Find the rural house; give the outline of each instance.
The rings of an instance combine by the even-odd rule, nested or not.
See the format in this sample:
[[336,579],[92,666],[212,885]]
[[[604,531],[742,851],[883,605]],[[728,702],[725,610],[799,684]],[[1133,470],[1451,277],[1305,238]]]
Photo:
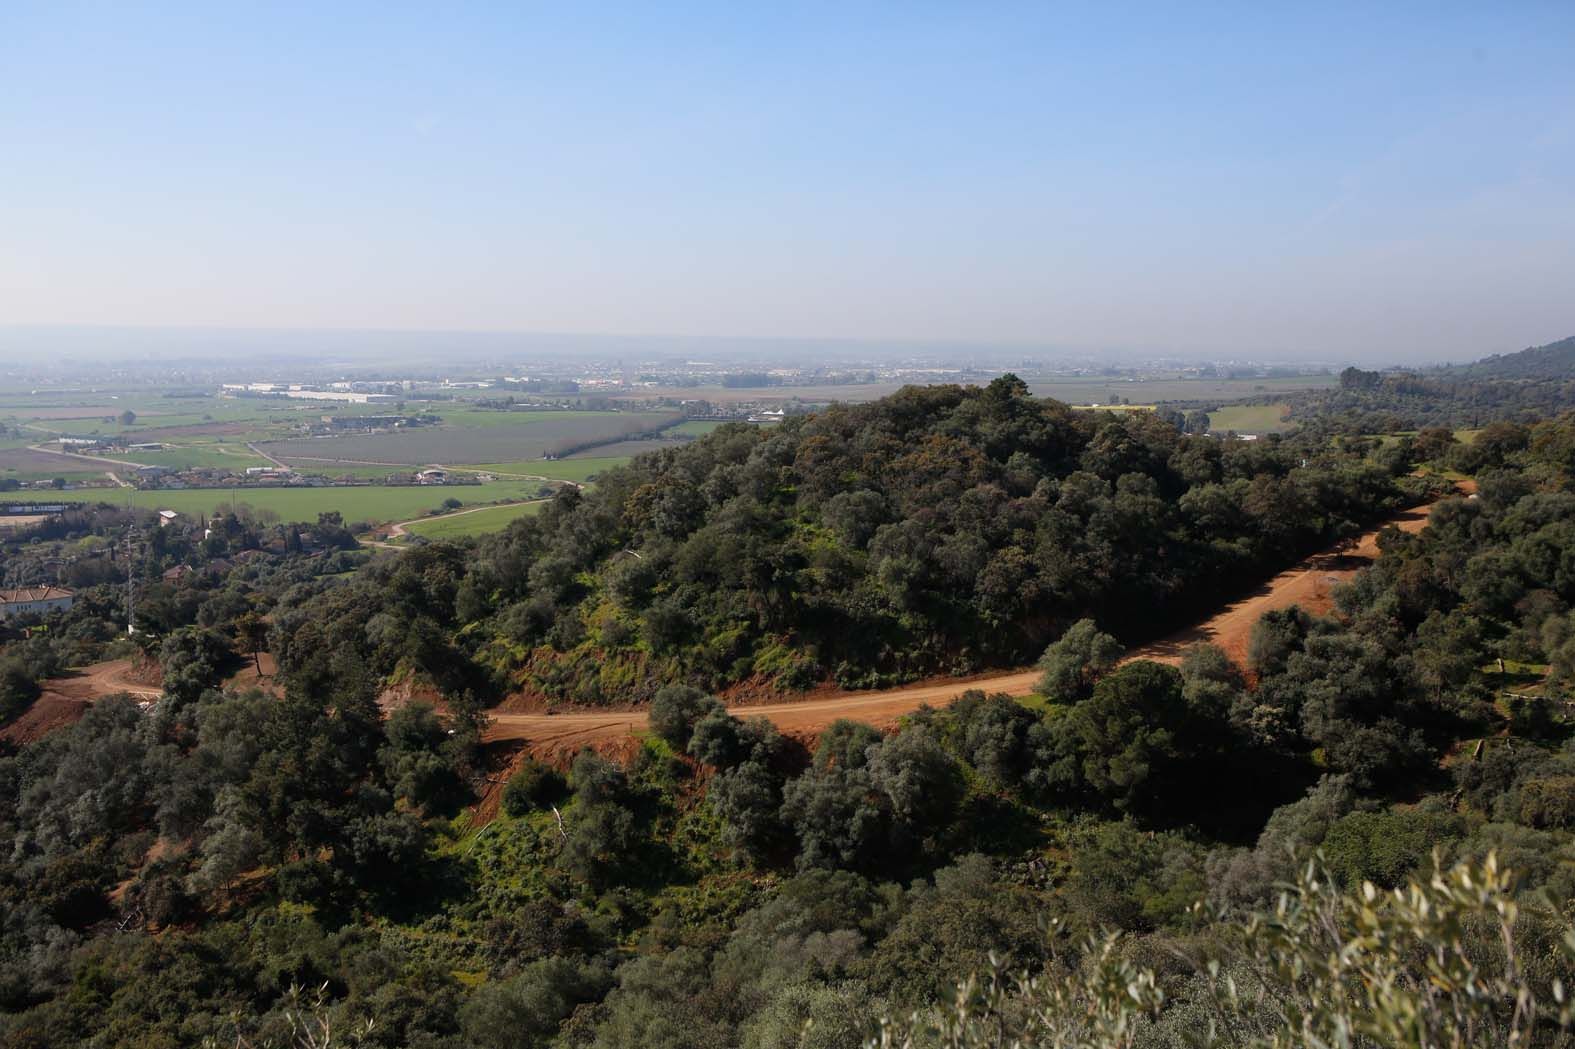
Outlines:
[[22,614],[46,614],[53,611],[71,609],[75,597],[72,591],[52,586],[40,586],[15,589],[0,590],[0,621]]

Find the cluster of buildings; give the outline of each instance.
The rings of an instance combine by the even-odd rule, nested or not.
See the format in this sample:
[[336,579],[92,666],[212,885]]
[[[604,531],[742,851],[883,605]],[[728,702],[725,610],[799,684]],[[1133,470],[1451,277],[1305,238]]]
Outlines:
[[330,482],[325,478],[301,475],[290,469],[275,467],[249,467],[239,471],[223,467],[202,467],[174,468],[162,466],[144,466],[136,469],[133,474],[137,488],[167,490],[254,487],[327,486]]
[[326,388],[309,387],[302,384],[262,383],[248,383],[240,384],[226,383],[221,386],[221,395],[228,397],[263,397],[315,401],[327,401],[345,403],[393,403],[401,399],[401,394],[382,392],[362,392],[348,387],[359,385],[375,385],[381,388],[387,384],[329,383]]
[[215,467],[200,467],[183,469],[149,466],[135,470],[136,487],[149,490],[165,490],[300,487],[342,487],[374,484],[393,485],[463,485],[479,483],[479,477],[467,474],[452,475],[441,468],[393,472],[383,478],[375,480],[364,477],[342,476],[337,477],[300,473],[292,469],[269,466],[248,467],[241,472]]

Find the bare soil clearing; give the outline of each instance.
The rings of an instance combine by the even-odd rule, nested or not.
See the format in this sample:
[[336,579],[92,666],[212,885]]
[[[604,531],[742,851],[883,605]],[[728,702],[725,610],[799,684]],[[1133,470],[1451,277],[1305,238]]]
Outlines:
[[92,701],[107,696],[125,693],[139,699],[157,699],[161,694],[159,669],[156,663],[121,659],[92,664],[58,678],[41,683],[46,693],[54,693],[68,698]]
[[67,698],[53,692],[46,691],[40,695],[28,709],[0,730],[0,740],[15,745],[20,745],[37,741],[52,731],[74,723],[82,718],[91,704],[88,700]]
[[[1219,645],[1239,664],[1244,664],[1252,627],[1265,612],[1297,605],[1321,614],[1332,607],[1332,589],[1377,558],[1380,528],[1365,533],[1357,541],[1314,555],[1278,575],[1195,626],[1128,652],[1125,661],[1144,659],[1175,665],[1189,645],[1203,641]],[[1031,694],[1040,675],[1036,669],[1024,669],[969,679],[947,678],[880,692],[824,692],[796,701],[729,705],[729,712],[741,718],[767,716],[783,733],[813,735],[838,719],[852,719],[885,728],[922,706],[944,707],[971,689],[1017,696]],[[646,711],[637,709],[538,713],[493,712],[487,740],[524,739],[539,756],[560,756],[647,729]],[[1434,503],[1407,510],[1386,522],[1412,534],[1423,529]]]
[[155,700],[162,694],[158,686],[159,673],[157,664],[149,663],[138,664],[129,658],[90,665],[63,676],[41,682],[41,694],[28,709],[0,730],[0,739],[17,745],[36,741],[50,732],[79,721],[94,701],[113,695],[126,694],[139,701]]

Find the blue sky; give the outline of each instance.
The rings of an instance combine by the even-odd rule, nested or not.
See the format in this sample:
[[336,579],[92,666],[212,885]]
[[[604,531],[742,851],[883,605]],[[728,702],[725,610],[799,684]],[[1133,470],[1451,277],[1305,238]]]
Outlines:
[[1554,340],[1575,329],[1575,3],[1311,5],[793,4],[0,4],[0,323],[389,328],[881,338],[1387,360],[1459,359]]

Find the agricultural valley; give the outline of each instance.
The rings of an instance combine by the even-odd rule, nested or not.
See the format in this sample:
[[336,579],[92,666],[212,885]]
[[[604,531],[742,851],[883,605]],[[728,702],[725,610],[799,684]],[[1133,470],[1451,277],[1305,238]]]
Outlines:
[[[1163,1049],[1221,1030],[1220,1046],[1291,1045],[1270,999],[1298,1010],[1315,1036],[1356,1028],[1360,1046],[1456,1044],[1389,1040],[1370,1021],[1400,1001],[1436,1033],[1458,1022],[1527,1045],[1566,1045],[1575,944],[1575,339],[1461,368],[1221,378],[1133,373],[1131,384],[1003,373],[962,382],[665,388],[614,379],[596,392],[358,380],[395,401],[308,403],[158,381],[0,397],[7,496],[0,657],[0,1035],[6,1046],[762,1047],[983,1046],[990,1031],[1031,1043]],[[1411,983],[1423,948],[1435,975],[1478,988],[1455,1013]],[[1370,938],[1359,956],[1338,953],[1353,929]]]

